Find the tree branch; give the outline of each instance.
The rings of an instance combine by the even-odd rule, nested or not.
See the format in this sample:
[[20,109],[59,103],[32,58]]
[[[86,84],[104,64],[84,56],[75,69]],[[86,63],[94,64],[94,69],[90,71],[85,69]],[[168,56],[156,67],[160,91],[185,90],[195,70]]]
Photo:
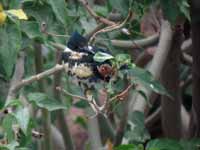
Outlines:
[[155,112],[154,112],[149,116],[145,119],[145,126],[148,128],[152,127],[153,124],[160,118],[161,114],[161,107],[158,107],[156,111],[155,109]]
[[18,60],[17,60],[14,73],[10,83],[10,86],[6,100],[6,104],[7,103],[11,100],[16,98],[16,92],[13,92],[16,90],[14,90],[16,85],[19,84],[19,83],[23,77],[24,73],[24,61],[25,55],[23,51],[22,50],[19,54]]
[[[74,146],[70,131],[69,132],[69,128],[67,122],[65,118],[65,114],[64,110],[58,110],[57,113],[57,120],[59,124],[60,128],[61,129],[59,129],[62,135],[62,137],[64,141],[65,149],[73,150],[75,149]],[[60,94],[61,93],[57,91],[57,87],[61,85],[61,74],[62,76],[61,72],[58,72],[54,74],[54,80],[53,89],[54,97],[59,101],[62,103],[62,99]],[[56,51],[56,62],[54,63],[59,64],[63,63],[61,61],[61,51]]]
[[[43,149],[48,150],[46,149],[50,150],[52,149],[51,128],[51,118],[50,114],[47,109],[42,109],[42,117],[44,118],[43,123],[44,140],[44,142],[42,144]],[[43,71],[43,64],[42,49],[41,44],[37,43],[34,43],[35,53],[35,67],[36,73],[39,73]],[[40,80],[42,81],[38,82],[39,90],[41,92],[45,92],[45,82],[44,80]]]
[[93,34],[89,40],[88,44],[89,42],[89,45],[92,41],[93,43],[93,41],[98,34],[103,33],[110,32],[114,30],[122,28],[126,23],[133,15],[133,14],[129,9],[129,12],[127,16],[123,22],[116,24],[108,26],[100,30],[99,30]]
[[159,33],[157,33],[149,37],[143,39],[131,41],[132,40],[111,40],[112,45],[118,47],[130,49],[131,47],[131,49],[136,48],[145,47],[150,46],[156,43],[159,39]]
[[11,95],[16,95],[16,94],[18,91],[19,90],[23,87],[30,84],[35,81],[38,81],[44,78],[54,74],[63,70],[66,68],[68,68],[68,65],[65,64],[61,65],[57,64],[56,66],[50,69],[45,71],[32,76],[26,79],[22,79],[21,82],[19,79],[19,82],[13,85],[10,90]]
[[192,39],[191,38],[186,40],[182,43],[181,48],[182,51],[187,53],[192,51]]
[[[168,55],[169,51],[171,47],[172,37],[172,30],[169,22],[165,20],[162,20],[161,31],[160,39],[159,42],[158,47],[155,54],[154,55],[151,65],[148,69],[153,75],[156,78],[154,79],[159,79],[161,72]],[[133,94],[135,95],[132,95],[132,100],[129,109],[132,112],[137,110],[143,112],[145,111],[146,106],[146,102],[142,96],[137,94]],[[148,99],[149,98],[152,92],[146,89],[141,86],[137,87],[143,91],[145,91],[144,92]]]
[[[156,43],[159,39],[159,35],[158,33],[156,34],[151,36],[143,39],[135,40],[131,41],[125,40],[114,40],[116,39],[111,40],[111,44],[114,46],[122,48],[132,49],[141,48],[142,46],[142,50],[145,46],[146,47],[150,46]],[[59,43],[57,43],[51,42],[50,44],[56,48],[63,50],[67,47],[66,46]],[[102,28],[102,26],[97,26],[97,30],[96,28],[95,32]],[[89,34],[85,36],[88,38],[92,36],[90,34],[95,34],[93,33],[91,33]]]

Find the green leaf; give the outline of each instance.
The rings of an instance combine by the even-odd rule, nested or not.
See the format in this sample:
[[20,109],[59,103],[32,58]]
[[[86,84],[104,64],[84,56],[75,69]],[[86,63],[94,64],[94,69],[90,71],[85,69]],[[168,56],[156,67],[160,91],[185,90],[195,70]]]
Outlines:
[[28,108],[24,107],[26,108],[22,108],[17,111],[14,115],[20,127],[26,136],[27,132],[27,131],[30,119],[30,116]]
[[12,141],[12,142],[6,145],[0,145],[0,149],[3,150],[15,150],[18,145],[19,147],[19,143],[16,141]]
[[16,150],[31,150],[29,148],[23,147],[22,148],[20,147],[21,148],[16,148]]
[[6,24],[0,28],[0,64],[0,69],[2,66],[3,70],[3,73],[2,70],[0,72],[6,75],[6,76],[8,79],[11,75],[13,71],[14,66],[16,62],[18,52],[19,52],[21,45],[21,33],[18,26],[15,24],[9,23],[11,24]]
[[50,4],[55,14],[55,15],[59,21],[65,25],[67,25],[67,19],[68,21],[67,17],[68,15],[66,14],[68,14],[65,0],[48,0],[47,2]]
[[136,146],[132,144],[127,144],[129,145],[122,145],[118,146],[115,148],[113,149],[116,150],[134,150],[134,146],[135,148]]
[[115,58],[116,60],[120,65],[120,66],[126,64],[130,64],[131,62],[131,56],[128,54],[118,54],[118,56],[117,54]]
[[185,17],[189,20],[191,20],[190,16],[189,7],[190,7],[187,1],[188,0],[181,0],[180,4],[179,2],[178,5],[180,10],[182,14],[183,13]]
[[94,6],[94,11],[98,14],[96,15],[103,16],[104,16],[104,17],[108,15],[108,10],[105,6],[95,5]]
[[31,150],[28,148],[24,148],[26,147],[20,148],[22,147],[15,149],[17,150]]
[[[23,8],[26,12],[26,13],[29,17],[30,18],[35,18],[39,25],[42,25],[44,22],[46,25],[46,31],[50,33],[62,35],[67,33],[68,28],[61,23],[55,16],[51,6],[46,4],[34,4],[36,3],[35,0],[34,1],[24,5]],[[64,43],[66,42],[65,40],[67,39],[55,36],[51,36],[51,37],[55,42],[60,43]],[[43,35],[42,42],[47,43],[47,41],[45,41],[50,39]],[[49,2],[48,0],[47,2]],[[57,2],[56,0],[55,2]]]
[[140,83],[145,87],[152,90],[157,93],[164,95],[166,95],[172,98],[171,94],[166,90],[164,86],[162,86],[162,84],[157,80],[155,80],[151,73],[148,71],[138,67],[132,67],[132,68],[128,70],[129,76],[130,74],[132,78],[132,82],[135,83]]
[[87,17],[82,17],[81,19],[80,17],[80,22],[82,26],[82,27],[85,31],[87,33],[91,32],[97,25],[95,19],[91,18],[92,19],[85,18]]
[[14,106],[22,106],[23,105],[21,101],[18,99],[14,100],[8,101],[7,100],[4,106],[5,109],[5,107]]
[[179,143],[177,143],[179,142],[171,139],[154,139],[156,140],[151,140],[151,141],[147,143],[146,149],[149,150],[183,150],[183,149]]
[[75,123],[79,124],[80,125],[84,128],[86,129],[87,127],[87,123],[85,118],[81,116],[78,116],[75,121]]
[[14,133],[12,127],[13,124],[16,123],[15,117],[10,114],[8,115],[7,115],[4,117],[2,125],[4,130],[6,134],[6,136],[8,140],[8,142],[10,142],[14,140]]
[[116,0],[118,1],[114,0],[109,0],[108,3],[109,1],[109,5],[113,7],[113,9],[117,10],[124,16],[126,16],[128,13],[129,5],[129,1],[127,0]]
[[21,28],[24,33],[31,39],[38,38],[36,37],[41,37],[42,36],[39,25],[36,21],[25,21],[27,22],[22,22],[21,24]]
[[77,102],[74,104],[75,107],[80,108],[84,108],[89,107],[89,106],[88,102],[84,100],[81,100]]
[[160,0],[161,5],[164,15],[170,22],[174,24],[175,23],[177,18],[180,14],[179,7],[178,9],[177,1],[173,0]]
[[5,12],[14,16],[21,20],[28,20],[28,18],[24,11],[21,9],[11,9],[13,10],[9,10],[5,11]]
[[148,98],[145,93],[146,92],[144,92],[141,90],[137,90],[138,93],[144,98],[150,108],[152,106]]
[[142,142],[143,144],[146,140],[150,139],[150,136],[146,128],[145,129],[144,120],[144,114],[142,112],[136,111],[132,113],[129,117],[128,126],[129,124],[130,129],[126,131],[125,136],[131,141],[138,142]]
[[48,111],[52,111],[62,109],[67,109],[66,106],[65,106],[61,103],[60,103],[57,101],[48,97],[46,94],[40,93],[32,93],[28,95],[28,97],[29,101],[34,102],[38,107],[47,109]]
[[19,0],[13,0],[9,2],[9,9],[20,9],[21,6],[19,5],[21,4]]
[[183,139],[179,142],[183,149],[181,150],[194,150],[198,149],[198,148],[200,144],[200,139],[199,138],[197,139],[192,139],[190,140],[186,139],[188,140]]
[[98,52],[94,55],[93,59],[98,62],[103,62],[107,60],[109,60],[115,58],[111,55],[103,52]]

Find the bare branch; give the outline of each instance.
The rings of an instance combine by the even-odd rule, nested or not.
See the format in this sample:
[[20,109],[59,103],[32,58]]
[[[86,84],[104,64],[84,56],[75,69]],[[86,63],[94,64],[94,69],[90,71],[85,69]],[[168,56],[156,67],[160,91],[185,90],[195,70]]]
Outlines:
[[90,44],[98,34],[103,33],[110,32],[114,30],[119,29],[125,25],[128,20],[132,17],[133,14],[130,10],[128,14],[128,15],[122,23],[115,24],[104,28],[100,30],[93,34],[89,41]]
[[187,53],[183,52],[182,54],[182,58],[183,60],[186,64],[191,66],[193,62],[193,60],[192,56],[188,55]]
[[25,55],[23,51],[22,51],[19,53],[19,57],[16,63],[14,74],[11,80],[10,86],[6,100],[6,102],[8,102],[13,99],[15,99],[16,95],[16,91],[15,93],[14,90],[13,90],[18,83],[19,85],[19,83],[21,80],[24,74],[24,61]]
[[[44,142],[43,140],[42,145],[43,149],[53,150],[52,149],[52,141],[51,137],[52,139],[51,126],[51,114],[47,111],[49,110],[43,109],[42,110],[42,117],[44,118],[42,122],[43,130],[45,136],[44,137]],[[44,72],[43,71],[43,62],[42,49],[42,45],[40,43],[36,43],[35,41],[34,45],[35,51],[34,49],[35,55],[34,54],[35,62],[35,67],[36,73]],[[45,80],[41,80],[40,83],[38,80],[38,85],[40,93],[41,92],[46,92]]]
[[[64,110],[58,110],[57,113],[57,121],[59,125],[59,129],[62,136],[62,138],[64,142],[65,149],[75,150],[73,149],[75,149],[75,145],[73,144],[73,140],[69,130],[68,123],[68,121],[66,119],[66,115]],[[60,91],[59,93],[56,88],[61,85],[62,76],[62,72],[57,72],[59,73],[55,73],[54,76],[53,90],[54,96],[56,100],[61,102],[62,104],[62,99]],[[62,62],[61,58],[62,52],[58,50],[57,50],[55,54],[55,64],[61,64]]]
[[21,80],[21,81],[14,85],[13,86],[11,89],[11,93],[15,93],[16,95],[16,92],[24,86],[25,86],[32,83],[32,82],[37,81],[49,76],[61,71],[65,69],[66,68],[68,68],[68,65],[66,64],[61,65],[57,64],[56,66],[50,69],[40,73],[32,76],[26,79]]
[[[124,136],[125,130],[127,123],[128,119],[129,109],[128,109],[131,99],[131,92],[129,92],[128,88],[127,91],[128,92],[126,96],[126,100],[124,102],[122,116],[120,119],[120,120],[116,129],[116,135],[114,141],[114,145],[116,146],[120,145]],[[128,87],[129,88],[133,87],[132,86],[131,83]]]
[[[89,39],[93,36],[93,34],[100,30],[101,29],[105,27],[105,24],[104,23],[100,23],[99,25],[98,23],[98,26],[90,32],[85,35],[86,38]],[[118,21],[118,22],[122,20],[120,19],[122,19],[120,14],[117,14],[111,13],[108,15],[108,19],[112,21]]]
[[153,124],[160,118],[161,114],[161,107],[158,107],[156,111],[154,112],[149,116],[145,119],[145,126],[148,128],[152,127]]
[[159,33],[157,33],[149,37],[143,39],[131,41],[129,40],[111,40],[112,45],[117,47],[126,48],[137,48],[150,46],[156,43],[159,39]]
[[127,96],[127,95],[129,91],[133,86],[133,84],[129,84],[131,85],[128,85],[128,87],[120,93],[111,98],[109,101],[112,101],[116,99],[123,100],[124,100],[124,97]]
[[[151,65],[148,69],[154,76],[157,80],[160,77],[161,71],[167,58],[168,54],[169,51],[171,47],[172,37],[172,30],[169,22],[163,20],[162,23],[161,29],[161,33],[158,47],[155,54],[154,55]],[[144,112],[146,107],[146,102],[142,96],[140,95],[136,94],[132,96],[132,100],[129,108],[131,112],[136,110]],[[147,97],[151,97],[150,96],[152,92],[147,90],[141,86],[142,87],[137,87],[139,88],[143,91],[144,91]]]
[[[159,39],[159,34],[157,34],[159,33],[155,34],[149,37],[142,39],[130,41],[128,40],[111,40],[111,44],[114,46],[122,48],[125,48],[130,49],[128,48],[134,49],[138,48],[142,49],[141,48],[150,46],[156,43]],[[50,42],[51,45],[58,49],[64,50],[66,47],[65,45],[58,43]],[[97,30],[96,28],[95,32],[99,31],[100,28],[101,30],[101,27],[97,26]],[[86,36],[90,37],[91,35],[89,34]],[[99,39],[101,40],[101,38],[96,38]],[[90,33],[93,34],[95,33]],[[107,38],[106,40],[108,40]]]
[[63,92],[65,95],[70,96],[77,99],[82,99],[83,100],[90,101],[85,97],[77,95],[75,95],[67,91],[60,87],[56,87],[56,90],[60,91],[58,92]]
[[191,52],[192,48],[192,39],[191,38],[186,40],[182,43],[181,48],[182,51],[188,53],[186,52]]
[[[91,143],[91,148],[94,149],[101,149],[102,147],[101,139],[100,134],[99,127],[98,123],[97,116],[99,113],[100,112],[97,106],[93,106],[92,101],[93,103],[94,99],[89,90],[85,92],[85,96],[86,96],[90,105],[94,112],[95,110],[96,114],[94,117],[89,117],[88,120],[88,130],[89,136]],[[89,114],[89,109],[87,113]]]

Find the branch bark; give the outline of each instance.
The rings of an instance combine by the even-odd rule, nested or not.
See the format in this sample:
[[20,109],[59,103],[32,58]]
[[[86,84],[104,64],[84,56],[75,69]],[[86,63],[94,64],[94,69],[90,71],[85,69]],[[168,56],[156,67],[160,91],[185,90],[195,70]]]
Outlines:
[[[59,129],[61,133],[64,140],[64,143],[67,150],[73,150],[75,149],[74,146],[70,131],[69,130],[69,129],[66,119],[65,120],[65,115],[63,110],[58,110],[57,114],[57,118],[60,128],[61,129]],[[54,74],[54,83],[53,88],[54,96],[57,100],[62,102],[62,101],[61,97],[60,92],[58,92],[56,88],[61,85],[61,72],[58,72]],[[61,64],[61,51],[58,50],[56,53],[56,64]]]
[[19,54],[18,60],[17,60],[14,73],[10,83],[10,86],[6,100],[6,104],[7,103],[11,100],[16,98],[16,94],[18,93],[14,92],[16,90],[14,90],[16,85],[20,83],[19,82],[22,80],[24,73],[24,64],[25,54],[22,50]]
[[[156,79],[159,79],[163,67],[168,55],[171,46],[172,38],[172,30],[169,22],[165,20],[162,20],[161,25],[161,33],[159,42],[158,47],[155,54],[154,55],[151,65],[148,69],[153,75]],[[135,95],[132,95],[132,99],[129,109],[132,112],[137,110],[138,111],[144,112],[146,107],[146,103],[143,97],[137,94],[133,94]],[[151,96],[152,92],[148,90],[147,90],[141,86],[139,86],[140,89],[145,92],[145,93],[148,99]]]
[[[50,114],[47,109],[42,109],[42,116],[44,120],[43,121],[43,126],[44,138],[44,142],[42,144],[43,149],[46,150],[50,150],[52,149],[51,128],[51,118]],[[43,70],[43,66],[42,49],[41,44],[35,43],[34,42],[35,54],[35,65],[36,73],[41,73]],[[41,80],[38,84],[40,92],[45,92],[45,81],[43,80]]]
[[179,83],[180,82],[179,78],[180,62],[181,50],[180,50],[182,39],[182,32],[179,31],[179,29],[175,29],[175,31],[173,35],[173,43],[168,55],[167,60],[164,65],[161,79],[164,86],[173,96],[174,98],[173,100],[168,97],[163,95],[161,99],[161,105],[162,109],[161,113],[162,119],[162,128],[165,136],[169,138],[174,138],[178,139],[181,138],[182,132],[181,111],[181,103]]
[[191,123],[190,121],[189,136],[192,137],[200,137],[200,117],[199,119],[200,113],[200,108],[199,110],[200,102],[200,91],[199,93],[200,85],[200,68],[199,70],[200,62],[200,27],[199,29],[200,23],[200,19],[199,21],[200,15],[200,1],[198,0],[191,0],[191,8],[190,6],[191,12],[191,21],[192,39],[192,45],[193,64],[192,68],[193,84],[192,92],[193,96],[192,102],[193,100],[192,108]]
[[131,41],[132,40],[111,40],[112,45],[117,47],[130,49],[130,48],[132,49],[137,48],[150,46],[156,43],[159,39],[159,33],[157,33],[153,35],[143,39]]

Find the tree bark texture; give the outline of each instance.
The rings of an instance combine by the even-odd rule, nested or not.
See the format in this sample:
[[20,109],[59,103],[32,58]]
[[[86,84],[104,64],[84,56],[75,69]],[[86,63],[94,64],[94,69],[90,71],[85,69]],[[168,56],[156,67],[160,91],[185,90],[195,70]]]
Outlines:
[[193,100],[192,108],[190,125],[189,132],[189,136],[192,137],[200,137],[200,106],[199,108],[200,104],[200,1],[198,0],[191,0],[191,21],[192,39],[192,45],[193,64],[192,68],[193,84],[192,92],[193,96],[192,102]]
[[162,96],[161,106],[162,108],[161,114],[162,116],[162,128],[165,136],[169,138],[175,138],[177,139],[181,137],[181,103],[179,85],[179,76],[180,56],[181,52],[180,49],[182,38],[181,30],[177,27],[173,35],[173,42],[170,51],[168,55],[168,58],[163,68],[162,77],[162,82],[166,89],[172,94],[174,99],[169,98],[171,97],[166,96]]

